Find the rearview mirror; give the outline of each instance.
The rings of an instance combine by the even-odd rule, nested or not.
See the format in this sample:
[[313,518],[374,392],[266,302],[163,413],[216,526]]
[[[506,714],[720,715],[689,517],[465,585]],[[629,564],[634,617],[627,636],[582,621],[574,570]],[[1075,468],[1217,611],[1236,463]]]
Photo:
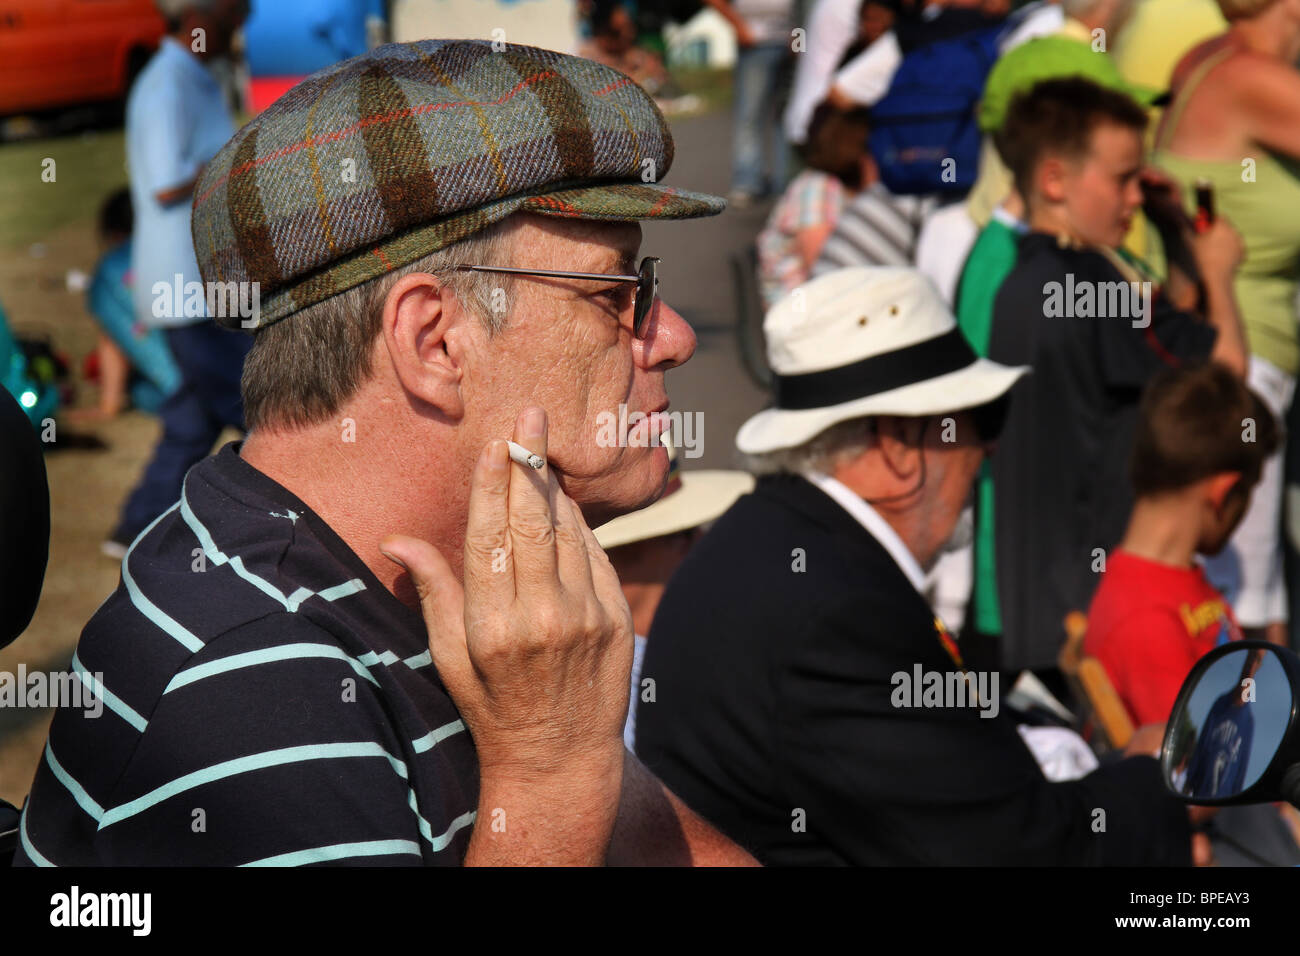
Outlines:
[[1300,693],[1300,657],[1288,650],[1264,641],[1240,641],[1222,645],[1199,660],[1183,685],[1167,725],[1160,757],[1166,786],[1187,803],[1210,806],[1268,802],[1284,799],[1300,807],[1300,735],[1297,731],[1297,698]]

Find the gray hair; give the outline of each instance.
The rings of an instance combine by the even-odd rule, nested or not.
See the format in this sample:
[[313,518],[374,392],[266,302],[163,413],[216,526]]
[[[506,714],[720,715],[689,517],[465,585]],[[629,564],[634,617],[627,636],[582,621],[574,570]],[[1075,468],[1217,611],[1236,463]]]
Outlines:
[[756,475],[783,473],[799,474],[807,469],[830,474],[843,462],[857,457],[872,446],[871,417],[860,417],[837,423],[825,429],[809,440],[797,446],[766,453],[743,456],[745,468]]
[[395,284],[406,275],[422,272],[435,275],[465,308],[479,319],[490,337],[499,334],[508,324],[514,279],[508,274],[455,270],[462,265],[507,265],[513,249],[513,215],[451,245],[306,308],[258,331],[244,364],[241,386],[247,428],[305,427],[329,420],[372,374],[371,359],[375,340],[381,333],[384,302]]

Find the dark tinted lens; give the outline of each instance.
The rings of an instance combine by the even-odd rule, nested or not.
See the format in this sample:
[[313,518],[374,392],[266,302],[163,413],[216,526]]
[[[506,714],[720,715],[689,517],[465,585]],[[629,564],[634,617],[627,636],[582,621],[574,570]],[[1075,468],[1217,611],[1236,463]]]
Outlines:
[[639,271],[639,280],[637,284],[634,314],[634,333],[639,339],[643,334],[645,325],[653,305],[657,289],[657,258],[648,257],[642,261]]

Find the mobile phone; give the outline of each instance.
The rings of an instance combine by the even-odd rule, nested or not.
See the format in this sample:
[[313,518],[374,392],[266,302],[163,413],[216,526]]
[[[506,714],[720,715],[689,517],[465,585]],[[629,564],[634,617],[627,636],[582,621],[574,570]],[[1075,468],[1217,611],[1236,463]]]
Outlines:
[[1198,233],[1208,230],[1215,220],[1214,196],[1213,185],[1208,179],[1197,179],[1195,184],[1196,210],[1195,228]]

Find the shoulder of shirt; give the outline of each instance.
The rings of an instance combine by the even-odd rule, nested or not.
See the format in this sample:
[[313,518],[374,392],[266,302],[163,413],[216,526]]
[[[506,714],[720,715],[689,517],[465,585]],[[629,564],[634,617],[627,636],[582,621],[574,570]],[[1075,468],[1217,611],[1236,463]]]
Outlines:
[[122,564],[122,583],[92,618],[83,637],[113,638],[119,652],[124,642],[136,651],[156,650],[160,658],[181,664],[191,655],[263,621],[276,621],[266,636],[271,644],[283,636],[306,631],[338,644],[342,635],[330,629],[330,622],[366,596],[367,584],[355,568],[345,564],[315,535],[307,517],[248,490],[247,499],[215,498],[225,492],[208,481],[215,460],[209,458],[190,471],[180,500],[134,542]]
[[1040,294],[1042,281],[1063,280],[1067,273],[1073,273],[1078,278],[1118,275],[1118,271],[1099,253],[1090,249],[1065,246],[1053,237],[1041,232],[1030,231],[1018,237],[1016,263],[1006,282],[1016,284],[1027,282],[1035,282],[1035,290]]
[[[1182,619],[1176,605],[1160,598],[1159,593],[1142,586],[1145,578],[1142,559],[1120,554],[1108,557],[1108,567],[1104,574],[1089,609],[1090,645],[1114,639],[1118,636],[1128,637],[1140,632],[1143,638],[1163,635],[1163,628],[1152,626],[1170,624],[1183,628]],[[1105,623],[1112,615],[1117,621],[1100,634],[1095,627],[1100,623]]]

